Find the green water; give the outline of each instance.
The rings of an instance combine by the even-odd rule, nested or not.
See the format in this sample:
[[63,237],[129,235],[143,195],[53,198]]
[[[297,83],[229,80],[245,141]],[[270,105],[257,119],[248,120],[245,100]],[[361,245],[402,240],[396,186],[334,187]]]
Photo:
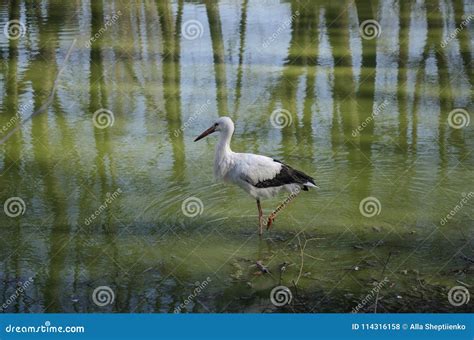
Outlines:
[[[378,312],[419,311],[472,311],[472,303],[458,307],[448,303],[447,292],[452,286],[473,285],[473,240],[474,142],[473,123],[456,130],[449,123],[449,112],[458,107],[472,116],[474,29],[472,21],[443,47],[442,43],[474,10],[471,1],[261,1],[177,2],[155,1],[15,1],[0,4],[1,27],[11,20],[20,20],[27,32],[16,40],[0,35],[1,70],[0,83],[0,199],[3,205],[12,196],[23,199],[23,215],[0,213],[0,301],[7,301],[28,278],[35,281],[1,310],[8,312],[172,312],[183,302],[182,312],[260,312],[264,311],[349,312],[385,277],[390,281],[379,291]],[[256,202],[239,189],[214,182],[212,172],[215,136],[193,144],[193,139],[221,115],[230,116],[237,125],[232,144],[233,151],[264,154],[279,159],[315,177],[320,189],[304,192],[279,215],[272,231],[258,238]],[[291,288],[293,301],[280,310],[269,301],[270,289],[280,284]],[[359,32],[359,25],[370,18],[378,21],[381,30],[378,38],[364,39]],[[115,301],[101,308],[92,298],[95,287],[110,286]],[[359,203],[369,196],[380,201],[378,213],[369,218],[361,213]],[[113,114],[113,124],[103,129],[94,126],[94,113],[104,108]],[[272,111],[280,109],[292,123],[280,128],[271,123]],[[182,202],[191,197],[198,203],[196,217],[184,215]],[[270,214],[284,196],[263,202],[264,214]],[[446,222],[442,221],[464,198],[467,202]],[[196,19],[198,34],[181,30]],[[262,275],[254,264],[260,260],[271,272]],[[195,297],[188,298],[207,277],[209,281]],[[364,307],[365,313],[374,311],[374,300]],[[51,97],[51,103],[28,120]],[[66,64],[64,58],[75,41]]]

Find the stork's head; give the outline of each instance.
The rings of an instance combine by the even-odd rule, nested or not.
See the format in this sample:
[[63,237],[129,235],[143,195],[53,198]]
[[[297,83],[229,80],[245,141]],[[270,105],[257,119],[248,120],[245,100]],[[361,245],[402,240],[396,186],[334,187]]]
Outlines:
[[211,127],[206,130],[194,140],[195,142],[215,132],[218,132],[232,135],[234,131],[234,124],[230,117],[220,117]]

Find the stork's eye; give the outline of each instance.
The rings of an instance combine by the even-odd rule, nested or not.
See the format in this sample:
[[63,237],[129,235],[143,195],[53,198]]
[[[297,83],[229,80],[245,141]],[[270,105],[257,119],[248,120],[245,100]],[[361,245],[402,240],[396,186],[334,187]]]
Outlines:
[[215,122],[214,127],[216,127],[220,124],[216,123]]

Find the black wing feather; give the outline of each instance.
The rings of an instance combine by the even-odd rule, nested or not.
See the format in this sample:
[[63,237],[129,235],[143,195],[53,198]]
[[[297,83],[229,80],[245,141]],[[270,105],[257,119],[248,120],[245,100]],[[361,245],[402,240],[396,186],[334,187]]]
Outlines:
[[[258,188],[264,188],[281,186],[287,184],[300,184],[302,185],[308,182],[316,185],[313,178],[307,175],[301,171],[295,169],[285,164],[280,161],[274,159],[274,161],[280,163],[282,166],[281,171],[274,177],[257,183],[252,185]],[[303,190],[309,190],[305,185]]]

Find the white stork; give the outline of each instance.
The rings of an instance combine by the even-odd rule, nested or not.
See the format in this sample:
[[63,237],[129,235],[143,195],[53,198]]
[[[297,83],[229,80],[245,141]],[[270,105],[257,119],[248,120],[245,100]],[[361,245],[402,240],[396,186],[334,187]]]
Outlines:
[[217,179],[236,184],[256,199],[259,216],[259,234],[261,235],[263,231],[263,214],[260,202],[260,199],[272,197],[276,195],[281,191],[286,191],[292,194],[272,212],[268,218],[267,225],[267,230],[270,229],[277,213],[285,207],[301,190],[308,191],[308,187],[317,187],[313,178],[279,161],[265,156],[248,153],[237,153],[232,151],[230,147],[230,143],[234,130],[234,122],[228,117],[220,117],[210,128],[205,131],[194,140],[195,142],[215,132],[220,132],[219,142],[216,146],[214,166],[214,174]]

